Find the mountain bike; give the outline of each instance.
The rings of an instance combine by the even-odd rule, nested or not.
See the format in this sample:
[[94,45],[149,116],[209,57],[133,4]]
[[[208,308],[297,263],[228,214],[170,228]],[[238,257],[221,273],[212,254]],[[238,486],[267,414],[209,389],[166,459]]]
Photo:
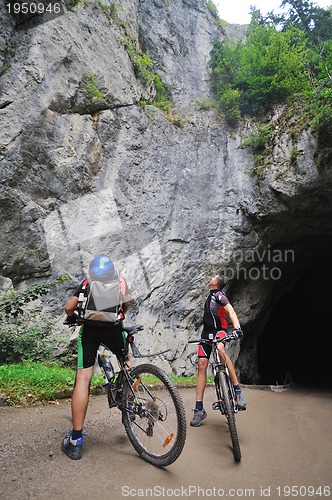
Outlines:
[[224,335],[226,336],[218,335],[225,332],[219,332],[215,337],[211,333],[211,338],[189,341],[189,343],[206,344],[212,345],[212,350],[211,354],[214,361],[210,362],[214,378],[214,382],[217,399],[212,405],[213,410],[220,410],[221,414],[226,416],[227,421],[230,433],[233,451],[233,455],[236,462],[241,462],[241,451],[236,427],[235,416],[239,409],[237,405],[237,401],[233,385],[231,382],[228,369],[227,364],[220,359],[220,354],[217,347],[218,343],[221,342],[225,345],[224,343],[239,339],[238,334]]
[[98,350],[97,358],[100,369],[104,377],[109,407],[117,407],[122,413],[122,421],[127,435],[133,447],[144,460],[158,467],[164,467],[170,465],[181,455],[186,439],[186,418],[184,406],[178,390],[168,376],[160,368],[150,364],[141,364],[131,368],[126,361],[126,354],[130,345],[133,357],[145,357],[139,351],[134,341],[134,334],[143,329],[142,325],[128,327],[123,325],[123,330],[126,334],[125,347],[121,353],[115,353],[119,367],[119,371],[115,373],[110,356],[105,353],[105,346],[101,345]]

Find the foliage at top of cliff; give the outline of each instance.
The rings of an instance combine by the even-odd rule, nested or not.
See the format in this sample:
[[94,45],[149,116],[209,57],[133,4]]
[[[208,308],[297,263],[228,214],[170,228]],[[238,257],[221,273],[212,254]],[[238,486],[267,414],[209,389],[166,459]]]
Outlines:
[[[320,146],[326,149],[332,137],[332,8],[324,9],[307,0],[283,0],[281,6],[288,8],[285,14],[275,15],[273,11],[263,17],[258,9],[253,8],[251,22],[248,29],[246,39],[234,42],[215,40],[210,60],[211,76],[221,109],[230,125],[236,126],[242,116],[264,117],[278,104],[285,103],[290,104],[301,101],[311,126],[317,133]],[[330,148],[320,160],[324,167],[331,163],[332,152]]]

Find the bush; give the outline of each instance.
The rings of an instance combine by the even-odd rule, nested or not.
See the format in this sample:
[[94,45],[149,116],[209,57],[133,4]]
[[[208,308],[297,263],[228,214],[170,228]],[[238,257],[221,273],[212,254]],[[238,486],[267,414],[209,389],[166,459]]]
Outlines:
[[244,138],[243,143],[245,146],[249,146],[252,150],[254,154],[258,154],[264,151],[270,140],[272,136],[272,130],[266,125],[260,125],[257,131],[255,131],[248,137]]
[[220,108],[224,112],[226,121],[230,126],[235,127],[238,123],[241,117],[241,113],[239,103],[240,93],[237,89],[227,88],[219,95]]
[[25,321],[18,321],[1,324],[0,329],[0,364],[18,363],[26,360],[37,361],[43,361],[53,359],[57,351],[60,339],[58,332],[54,332],[52,319],[33,319],[27,320],[25,315]]
[[332,163],[332,146],[331,148],[332,140],[332,89],[326,89],[320,92],[313,103],[314,117],[312,120],[311,125],[313,130],[317,135],[317,145],[315,153],[315,158],[318,168],[322,170],[330,170]]
[[3,294],[0,298],[0,363],[18,363],[25,360],[40,361],[49,360],[53,358],[60,344],[64,339],[59,336],[58,332],[54,330],[55,319],[43,316],[41,313],[41,305],[35,300],[49,293],[59,284],[69,279],[68,276],[63,276],[50,283],[36,284],[23,291],[11,290]]

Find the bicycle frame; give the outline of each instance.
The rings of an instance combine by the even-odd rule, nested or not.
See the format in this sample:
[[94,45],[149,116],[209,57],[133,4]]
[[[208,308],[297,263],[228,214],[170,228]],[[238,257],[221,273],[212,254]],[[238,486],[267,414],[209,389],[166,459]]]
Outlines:
[[[109,359],[111,376],[109,378],[102,361],[103,353],[101,353],[100,347],[98,348],[97,355],[98,364],[105,380],[105,384],[104,387],[108,387],[108,397],[109,407],[117,407],[122,411],[131,411],[129,408],[122,405],[121,390],[126,379],[131,391],[134,393],[134,388],[132,387],[131,380],[129,375],[131,368],[126,362],[126,354],[129,350],[129,345],[134,343],[134,339],[132,331],[126,330],[127,334],[126,341],[126,345],[122,352],[123,353],[115,353],[120,370],[117,372],[114,371],[114,367]],[[144,327],[139,327],[134,330],[136,332]],[[105,345],[101,344],[104,348],[109,349]]]
[[[121,391],[123,386],[126,381],[133,396],[135,396],[135,388],[133,387],[130,375],[131,367],[126,362],[127,353],[129,352],[129,346],[131,347],[134,357],[137,358],[145,357],[139,351],[134,342],[134,334],[144,329],[143,325],[138,325],[133,327],[125,327],[124,330],[127,334],[126,339],[126,344],[121,353],[115,353],[120,368],[119,372],[115,372],[113,366],[110,361],[110,365],[112,376],[108,379],[102,360],[103,355],[99,348],[97,352],[97,357],[98,363],[105,380],[105,384],[104,387],[108,387],[108,397],[109,407],[117,407],[122,411],[126,411],[132,413],[132,409],[122,404],[122,395]],[[154,356],[170,351],[169,350],[158,352],[153,354]],[[108,347],[101,344],[104,348],[108,349]],[[148,388],[145,385],[145,389],[149,392]]]

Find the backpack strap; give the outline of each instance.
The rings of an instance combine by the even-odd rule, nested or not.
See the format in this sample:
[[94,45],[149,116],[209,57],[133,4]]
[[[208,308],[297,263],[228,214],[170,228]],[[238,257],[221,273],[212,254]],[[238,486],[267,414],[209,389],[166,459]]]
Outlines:
[[81,286],[81,291],[78,298],[78,303],[76,309],[76,310],[78,314],[79,321],[83,319],[84,313],[85,308],[88,296],[88,291],[89,277],[87,277],[83,282]]

